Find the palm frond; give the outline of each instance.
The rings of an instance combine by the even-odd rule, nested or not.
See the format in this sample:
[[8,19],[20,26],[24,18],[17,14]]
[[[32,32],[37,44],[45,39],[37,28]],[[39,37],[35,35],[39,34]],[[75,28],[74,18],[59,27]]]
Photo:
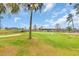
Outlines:
[[79,14],[79,3],[78,3],[74,5],[74,10],[75,8],[77,12],[75,13],[78,14]]
[[0,14],[3,13],[5,13],[6,9],[3,3],[0,3]]
[[31,10],[37,12],[35,11],[40,10],[41,11],[43,4],[44,3],[26,3],[22,4],[22,5],[25,11],[26,10]]
[[72,13],[71,15],[70,13],[67,18],[66,22],[70,22],[69,23],[72,21],[73,17]]
[[16,3],[7,3],[6,6],[7,4],[8,8],[10,8],[11,11],[9,12],[13,13],[17,13],[19,10],[19,5]]

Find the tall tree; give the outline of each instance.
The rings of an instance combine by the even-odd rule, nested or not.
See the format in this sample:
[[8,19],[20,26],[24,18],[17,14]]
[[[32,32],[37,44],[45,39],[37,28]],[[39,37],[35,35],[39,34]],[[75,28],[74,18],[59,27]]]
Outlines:
[[27,4],[23,4],[23,5],[26,11],[27,9],[30,13],[30,21],[29,34],[29,39],[33,38],[32,37],[32,20],[33,12],[37,12],[35,11],[40,10],[41,11],[43,4],[41,3],[25,3]]
[[74,31],[74,27],[73,16],[72,14],[69,14],[67,18],[67,20],[68,24],[72,22],[72,25]]
[[37,27],[36,23],[33,27],[34,31],[38,30],[37,29]]
[[60,25],[57,23],[55,26],[57,33],[60,29]]
[[76,10],[76,14],[79,14],[79,3],[70,3],[71,6],[72,4],[75,10]]
[[0,16],[0,30],[2,27],[1,21],[3,18],[3,16]]
[[34,10],[36,13],[36,11],[39,10],[41,11],[43,4],[41,3],[8,3],[5,5],[7,5],[9,9],[10,7],[10,11],[12,14],[18,12],[20,10],[20,6],[24,8],[25,10],[29,10],[30,12],[30,22],[29,35],[29,39],[33,38],[32,37],[32,33],[31,35],[32,29],[32,18]]
[[67,29],[68,32],[71,32],[72,31],[72,27],[70,26],[68,26]]
[[76,9],[76,14],[79,14],[79,3],[75,3],[77,4],[74,4],[74,9]]
[[3,3],[0,3],[0,30],[1,28],[1,19],[3,19],[3,15],[2,17],[1,14],[5,13],[6,9]]

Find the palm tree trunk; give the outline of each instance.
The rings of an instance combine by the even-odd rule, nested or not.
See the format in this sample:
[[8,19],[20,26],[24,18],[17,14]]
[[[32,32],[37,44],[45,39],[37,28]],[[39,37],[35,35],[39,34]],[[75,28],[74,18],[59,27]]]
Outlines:
[[0,20],[0,30],[1,28],[1,18]]
[[29,39],[33,38],[32,37],[32,11],[31,9],[30,19],[30,23],[29,34]]
[[72,21],[73,31],[74,33],[74,25],[73,18]]

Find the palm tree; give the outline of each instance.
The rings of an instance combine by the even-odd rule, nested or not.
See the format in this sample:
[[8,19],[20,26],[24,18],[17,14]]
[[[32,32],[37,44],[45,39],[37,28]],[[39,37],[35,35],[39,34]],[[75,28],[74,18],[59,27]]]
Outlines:
[[69,14],[67,18],[68,26],[70,22],[71,23],[72,21],[72,26],[74,31],[74,27],[73,16],[72,14]]
[[74,9],[76,9],[76,14],[79,14],[79,3],[78,3],[74,5]]
[[8,10],[9,9],[10,9],[10,13],[14,14],[15,13],[19,12],[20,8],[18,3],[7,3],[6,5]]
[[2,17],[1,14],[5,13],[6,9],[3,3],[0,3],[0,30],[1,28],[1,19],[3,19],[3,15]]
[[38,30],[37,29],[37,25],[35,23],[33,27],[34,31]]
[[29,39],[33,38],[32,37],[31,33],[32,31],[32,20],[33,12],[39,10],[41,11],[41,9],[43,5],[42,3],[17,3],[19,4],[15,3],[7,3],[7,5],[10,9],[11,7],[10,11],[12,14],[18,12],[20,9],[20,5],[22,8],[22,5],[25,10],[29,10],[30,12],[30,22],[29,35]]
[[60,24],[57,23],[55,26],[57,33],[60,29]]
[[27,3],[22,5],[26,8],[25,9],[29,10],[30,14],[30,21],[29,34],[29,39],[33,38],[32,37],[32,18],[34,10],[35,12],[37,12],[35,11],[40,10],[40,12],[43,5],[42,3]]
[[2,26],[1,25],[1,19],[3,19],[2,15],[1,17],[0,15],[0,30]]
[[72,31],[72,27],[70,26],[68,26],[67,29],[68,32],[71,32]]
[[74,3],[76,4],[71,3],[70,5],[74,5],[73,6],[76,11],[76,15],[79,15],[79,3]]
[[0,14],[5,13],[6,9],[3,3],[0,3]]
[[73,5],[74,9],[76,9],[76,14],[79,14],[79,3],[74,3],[76,4],[72,3],[68,3],[71,5]]

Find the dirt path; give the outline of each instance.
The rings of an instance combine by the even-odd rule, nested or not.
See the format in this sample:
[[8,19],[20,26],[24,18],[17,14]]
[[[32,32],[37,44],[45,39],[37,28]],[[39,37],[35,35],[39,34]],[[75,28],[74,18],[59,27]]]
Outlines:
[[10,35],[0,35],[0,39],[1,38],[7,37],[18,36],[22,34],[12,34]]
[[79,33],[63,33],[66,34],[70,34],[75,35],[79,35]]
[[7,46],[3,47],[0,47],[0,56],[12,56],[16,55],[18,50],[17,50],[16,46]]

